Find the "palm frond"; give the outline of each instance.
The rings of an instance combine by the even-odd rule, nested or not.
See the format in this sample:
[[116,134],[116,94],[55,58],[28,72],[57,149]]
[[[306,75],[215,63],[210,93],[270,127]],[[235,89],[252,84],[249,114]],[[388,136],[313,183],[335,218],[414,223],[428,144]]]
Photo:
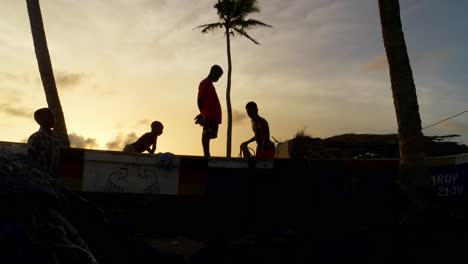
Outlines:
[[231,24],[235,26],[239,26],[243,29],[250,29],[254,27],[260,26],[267,27],[272,27],[272,26],[263,22],[253,19],[243,20],[245,19],[240,19],[232,21],[231,20]]
[[201,32],[203,33],[207,33],[208,32],[213,31],[218,28],[222,28],[224,25],[224,24],[219,22],[217,23],[211,23],[198,26],[193,29],[193,30],[202,28]]
[[250,36],[241,28],[232,27],[232,29],[241,35],[247,38],[253,42],[258,45],[259,45],[261,44]]

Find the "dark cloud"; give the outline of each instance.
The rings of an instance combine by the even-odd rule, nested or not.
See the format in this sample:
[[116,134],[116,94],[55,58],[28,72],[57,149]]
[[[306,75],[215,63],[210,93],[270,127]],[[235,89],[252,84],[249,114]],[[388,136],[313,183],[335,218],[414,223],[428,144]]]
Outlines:
[[248,117],[244,110],[242,111],[234,109],[233,112],[233,123],[235,124],[240,123],[247,119]]
[[56,74],[56,78],[57,86],[61,88],[70,88],[76,86],[86,78],[86,75],[82,73],[73,73],[59,72]]
[[5,114],[17,117],[30,118],[32,118],[33,114],[33,111],[29,109],[24,108],[19,106],[14,106],[10,104],[0,104],[0,112],[4,113]]
[[77,148],[82,148],[89,149],[98,148],[99,146],[96,139],[94,138],[86,138],[82,136],[75,134],[77,133],[73,133],[68,135],[70,142],[71,146]]
[[106,143],[106,149],[111,150],[122,150],[125,146],[126,145],[135,141],[139,138],[137,136],[135,133],[131,133],[127,135],[121,135],[123,134],[118,135],[115,139]]

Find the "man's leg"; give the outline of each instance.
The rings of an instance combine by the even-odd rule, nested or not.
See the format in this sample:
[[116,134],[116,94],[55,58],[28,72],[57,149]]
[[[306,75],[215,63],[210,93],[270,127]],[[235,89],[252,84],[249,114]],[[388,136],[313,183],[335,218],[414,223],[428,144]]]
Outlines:
[[202,143],[204,155],[206,157],[210,157],[210,151],[209,149],[210,139],[209,135],[208,135],[204,133],[203,132],[202,139]]

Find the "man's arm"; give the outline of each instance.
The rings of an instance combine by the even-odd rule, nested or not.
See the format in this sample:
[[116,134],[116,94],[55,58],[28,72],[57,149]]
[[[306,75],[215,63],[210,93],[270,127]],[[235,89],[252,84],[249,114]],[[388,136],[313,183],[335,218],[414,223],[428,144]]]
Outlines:
[[156,149],[157,137],[155,137],[154,141],[151,145],[150,147],[152,148],[148,148],[148,152],[152,154],[154,154],[154,153]]
[[196,116],[195,115],[194,121],[195,119],[195,124],[199,124],[199,125],[203,126],[203,122],[204,122],[201,112],[202,112],[203,105],[203,101],[201,97],[198,97],[197,100],[197,104],[200,112],[201,113]]
[[197,104],[200,112],[202,112],[203,106],[203,101],[202,97],[199,96],[197,99]]
[[242,143],[243,146],[244,144],[247,145],[250,143],[255,141],[256,140],[255,136],[250,139]]
[[146,150],[147,152],[151,154],[154,154],[155,149],[154,149],[153,145],[151,145],[151,149],[149,146]]
[[41,146],[40,145],[41,142],[40,141],[37,137],[36,135],[32,135],[28,140],[27,145],[27,151],[29,156],[35,159],[39,154]]
[[204,100],[206,92],[205,82],[202,81],[199,86],[198,88],[197,101],[197,105],[199,109],[199,110],[201,113],[204,105]]

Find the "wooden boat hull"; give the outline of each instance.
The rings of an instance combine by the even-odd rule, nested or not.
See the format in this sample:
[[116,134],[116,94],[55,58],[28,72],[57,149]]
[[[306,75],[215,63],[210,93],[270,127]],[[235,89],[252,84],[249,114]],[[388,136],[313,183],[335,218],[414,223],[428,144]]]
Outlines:
[[[351,222],[372,223],[390,221],[405,202],[395,194],[394,181],[398,174],[398,160],[330,160],[278,159],[270,160],[211,158],[188,156],[130,154],[120,152],[78,149],[71,148],[64,153],[60,172],[59,180],[81,195],[118,214],[122,214],[145,232],[194,232],[199,235],[218,233],[222,230],[237,231],[287,225],[306,227],[325,225],[345,226]],[[451,214],[466,205],[468,182],[468,154],[428,159],[429,171],[436,187],[437,199]],[[25,144],[2,143],[0,149],[14,153],[25,153]]]

